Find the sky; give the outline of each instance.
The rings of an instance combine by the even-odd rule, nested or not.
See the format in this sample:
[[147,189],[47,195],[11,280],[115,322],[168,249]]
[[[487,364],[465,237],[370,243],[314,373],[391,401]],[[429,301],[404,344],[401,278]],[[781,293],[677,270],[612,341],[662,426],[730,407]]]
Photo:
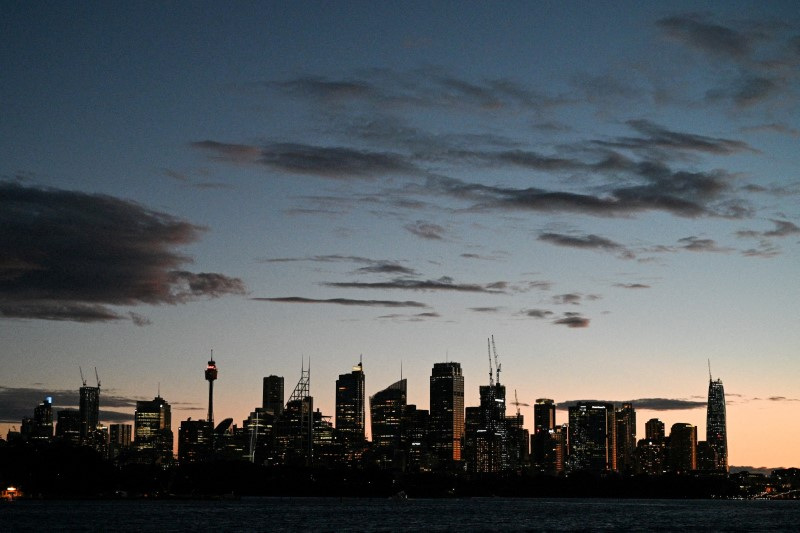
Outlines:
[[[493,335],[502,367],[501,381],[521,405],[552,397],[560,406],[557,423],[567,422],[563,407],[578,400],[634,401],[640,438],[649,418],[696,424],[703,440],[709,371],[725,383],[730,465],[800,467],[800,408],[800,283],[800,13],[796,2],[351,2],[33,3],[5,2],[0,12],[0,327],[3,371],[0,375],[0,430],[4,434],[49,394],[57,407],[76,406],[81,367],[90,385],[101,379],[101,418],[108,423],[131,420],[136,401],[160,395],[172,405],[174,431],[181,420],[205,418],[207,386],[202,374],[212,349],[220,371],[215,388],[215,418],[241,422],[261,401],[262,376],[284,375],[287,397],[309,363],[315,407],[333,416],[335,379],[362,358],[369,396],[405,376],[411,403],[427,409],[429,372],[436,361],[460,361],[465,375],[466,405],[478,405],[478,386],[489,382],[488,338]],[[519,405],[530,429],[532,406]]]

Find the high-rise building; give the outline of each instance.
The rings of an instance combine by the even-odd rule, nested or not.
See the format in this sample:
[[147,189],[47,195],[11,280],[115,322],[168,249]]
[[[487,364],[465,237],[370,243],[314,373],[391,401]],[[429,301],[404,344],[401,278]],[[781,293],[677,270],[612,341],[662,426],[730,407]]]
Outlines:
[[313,463],[313,428],[314,421],[313,398],[310,394],[310,364],[308,370],[301,366],[301,377],[293,391],[282,413],[277,419],[274,429],[275,434],[274,461],[278,463],[309,466]]
[[370,408],[372,441],[381,466],[388,466],[402,458],[397,456],[402,453],[403,420],[407,403],[407,379],[401,379],[370,397]]
[[638,441],[636,453],[637,461],[636,473],[640,474],[655,475],[660,475],[665,472],[666,462],[666,457],[665,440],[662,438],[655,439],[647,437]]
[[615,443],[615,412],[613,404],[586,402],[580,402],[573,406],[569,407],[568,470],[573,471],[585,470],[594,472],[611,471],[615,469],[616,456]]
[[189,419],[181,422],[178,435],[178,459],[181,464],[200,462],[208,460],[211,454],[211,447],[213,428],[209,422],[205,420],[193,420]]
[[480,426],[477,430],[475,439],[476,445],[476,466],[475,471],[488,473],[506,470],[510,467],[508,448],[505,395],[505,386],[497,383],[479,387],[480,401]]
[[143,461],[167,462],[173,458],[173,434],[171,428],[171,407],[162,397],[156,396],[152,401],[137,401],[134,416],[134,446]]
[[663,422],[656,418],[654,418],[647,421],[645,425],[645,438],[650,440],[657,441],[663,441],[665,437],[665,426]]
[[84,385],[79,390],[80,435],[82,443],[93,443],[96,429],[99,423],[99,406],[100,386],[92,387]]
[[109,436],[108,451],[110,459],[116,459],[125,450],[130,448],[132,442],[133,428],[132,424],[111,424],[109,427]]
[[284,407],[284,378],[281,376],[271,375],[263,378],[262,405],[263,409],[270,412],[275,415],[279,415],[282,411]]
[[534,434],[540,431],[548,431],[555,428],[555,405],[553,399],[540,398],[535,401],[534,408]]
[[434,363],[430,379],[430,414],[431,442],[434,452],[439,460],[448,462],[461,460],[461,445],[464,434],[464,380],[460,363],[454,362]]
[[417,409],[415,404],[407,404],[405,410],[404,415],[402,440],[405,463],[402,470],[418,472],[430,469],[432,462],[431,458],[430,433],[431,426],[429,410]]
[[43,402],[34,408],[33,427],[32,434],[28,437],[35,440],[44,440],[48,441],[53,438],[54,432],[52,409],[52,397],[46,397]]
[[71,409],[66,409],[57,411],[56,438],[75,444],[79,444],[81,440],[81,415],[79,410]]
[[635,471],[636,449],[636,413],[631,403],[623,403],[621,408],[616,410],[615,416],[616,426],[616,467],[618,471],[628,474],[633,474]]
[[681,473],[688,473],[697,469],[697,430],[696,426],[686,423],[677,423],[672,425],[669,437],[668,454],[667,452],[669,468],[672,472]]
[[335,406],[335,426],[337,438],[341,439],[345,449],[345,453],[349,456],[363,448],[365,440],[365,377],[362,363],[358,362],[349,374],[340,374],[336,383]]
[[727,442],[726,419],[726,409],[724,388],[721,379],[713,380],[709,373],[709,381],[707,411],[706,440],[714,457],[714,470],[724,471],[728,472],[728,457]]

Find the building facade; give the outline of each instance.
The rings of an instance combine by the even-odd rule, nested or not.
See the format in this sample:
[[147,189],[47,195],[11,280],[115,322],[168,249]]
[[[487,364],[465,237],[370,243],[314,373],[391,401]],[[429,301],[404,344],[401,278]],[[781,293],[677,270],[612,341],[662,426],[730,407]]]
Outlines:
[[436,458],[442,462],[460,461],[462,457],[462,442],[464,434],[464,380],[460,363],[454,362],[434,363],[430,379],[430,411],[431,445]]
[[365,438],[365,377],[362,363],[358,362],[349,374],[340,374],[336,382],[335,407],[335,426],[337,438],[341,440],[347,455],[352,457],[357,454],[358,450],[363,449]]
[[709,376],[706,430],[706,441],[710,449],[710,454],[713,458],[713,470],[723,471],[727,472],[729,468],[728,461],[727,436],[726,425],[726,409],[724,388],[721,379],[714,380]]
[[615,410],[613,405],[606,403],[580,402],[569,408],[568,471],[583,471],[602,472],[615,470],[616,457],[615,440]]
[[162,397],[157,396],[151,401],[137,401],[134,416],[134,447],[142,460],[146,462],[167,462],[173,458],[173,433],[171,429],[171,407]]
[[285,403],[284,398],[284,378],[281,376],[271,375],[263,378],[262,403],[262,408],[278,416],[282,412]]

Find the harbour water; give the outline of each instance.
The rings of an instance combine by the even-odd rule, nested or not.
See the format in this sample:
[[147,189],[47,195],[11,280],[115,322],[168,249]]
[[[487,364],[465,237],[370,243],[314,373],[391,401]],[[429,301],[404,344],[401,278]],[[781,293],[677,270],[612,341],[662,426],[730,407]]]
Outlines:
[[312,531],[574,531],[797,531],[800,526],[800,501],[734,500],[649,500],[493,498],[400,500],[316,498],[245,498],[233,501],[117,500],[79,501],[18,501],[0,505],[0,529],[11,532],[42,531]]

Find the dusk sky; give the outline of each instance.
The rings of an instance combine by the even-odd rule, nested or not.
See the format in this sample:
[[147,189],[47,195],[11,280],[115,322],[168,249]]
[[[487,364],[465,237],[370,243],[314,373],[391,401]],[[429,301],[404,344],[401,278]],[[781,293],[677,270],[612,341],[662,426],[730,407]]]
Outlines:
[[[214,416],[241,422],[261,401],[262,376],[284,375],[287,399],[309,359],[314,406],[333,416],[335,379],[363,357],[367,396],[408,377],[410,402],[428,408],[428,381],[433,363],[449,360],[463,364],[467,406],[478,404],[478,386],[488,383],[487,337],[494,335],[509,399],[551,398],[560,404],[586,399],[635,402],[639,439],[649,418],[696,424],[704,441],[708,368],[725,383],[730,465],[800,467],[800,132],[800,8],[797,2],[353,2],[4,2],[0,12],[0,429],[3,435],[48,394],[57,406],[76,406],[81,367],[92,385],[96,366],[102,383],[101,418],[109,423],[131,420],[136,400],[162,395],[172,405],[174,432],[182,419],[205,417],[207,386],[202,374],[212,348],[219,367]],[[530,430],[533,407],[521,407]]]

